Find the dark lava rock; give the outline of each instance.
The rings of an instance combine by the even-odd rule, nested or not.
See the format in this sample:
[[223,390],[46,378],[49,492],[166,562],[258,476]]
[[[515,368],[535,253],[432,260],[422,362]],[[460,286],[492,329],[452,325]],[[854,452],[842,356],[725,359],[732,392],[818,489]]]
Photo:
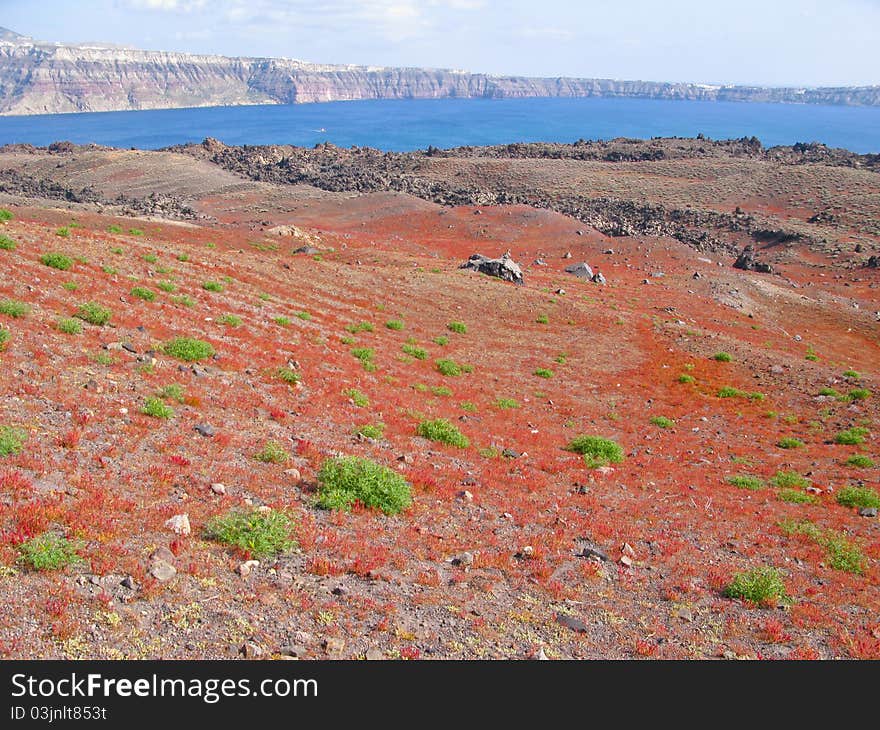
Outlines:
[[305,245],[293,251],[294,254],[313,255],[320,253],[319,249],[316,248],[310,245]]
[[773,269],[770,265],[757,260],[755,250],[750,244],[744,248],[733,265],[734,268],[761,273],[773,273]]
[[868,268],[880,269],[880,256],[876,255],[871,255],[865,263],[864,266]]
[[594,273],[590,266],[584,262],[573,264],[566,267],[565,271],[581,279],[593,279]]
[[607,280],[601,272],[596,272],[591,279],[592,282],[598,284],[603,285],[607,283]]
[[557,614],[556,619],[557,623],[578,633],[587,633],[588,628],[584,621],[576,617],[563,614]]
[[509,254],[506,253],[499,258],[493,260],[480,254],[473,254],[466,263],[461,265],[459,268],[472,270],[507,281],[520,285],[523,284],[523,274],[521,268],[510,258]]
[[863,507],[859,509],[858,514],[863,517],[876,518],[879,510],[875,507]]
[[214,436],[216,432],[212,426],[205,424],[198,424],[194,426],[194,430],[198,433],[204,437],[210,438]]

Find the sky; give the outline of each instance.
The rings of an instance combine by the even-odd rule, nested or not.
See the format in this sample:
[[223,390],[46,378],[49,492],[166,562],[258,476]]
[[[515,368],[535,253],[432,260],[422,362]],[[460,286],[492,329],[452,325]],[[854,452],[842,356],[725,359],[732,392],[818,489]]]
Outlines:
[[880,84],[880,0],[610,0],[321,0],[38,0],[0,0],[0,26],[42,40],[73,42],[101,41],[148,49],[243,56],[295,58],[313,62],[459,69],[501,75],[597,77],[601,78],[797,86]]

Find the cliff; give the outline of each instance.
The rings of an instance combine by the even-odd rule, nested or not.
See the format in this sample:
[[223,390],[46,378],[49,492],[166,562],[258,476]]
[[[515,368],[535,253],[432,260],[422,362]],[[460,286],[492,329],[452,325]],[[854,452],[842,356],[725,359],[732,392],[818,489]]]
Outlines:
[[609,97],[805,103],[856,105],[880,105],[880,86],[806,89],[723,86],[600,79],[504,77],[445,70],[313,64],[290,59],[242,58],[138,50],[105,45],[75,45],[39,42],[0,27],[0,114],[15,115],[255,104],[281,104],[370,99],[439,98]]

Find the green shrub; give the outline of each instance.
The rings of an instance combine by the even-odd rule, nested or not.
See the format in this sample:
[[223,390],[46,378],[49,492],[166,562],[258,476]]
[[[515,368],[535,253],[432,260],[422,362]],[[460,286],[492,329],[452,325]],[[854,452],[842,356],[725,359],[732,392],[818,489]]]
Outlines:
[[410,485],[398,472],[367,459],[351,456],[330,458],[322,464],[318,474],[318,505],[325,509],[342,510],[350,510],[357,501],[368,508],[378,509],[388,515],[396,514],[408,508],[412,502]]
[[621,463],[624,459],[623,449],[614,441],[603,437],[588,435],[580,435],[570,441],[565,450],[583,455],[589,466],[593,467],[605,465],[609,463]]
[[26,304],[16,300],[7,299],[0,301],[0,314],[13,318],[21,318],[26,316],[30,311],[30,307]]
[[864,574],[866,560],[858,545],[849,541],[846,536],[833,531],[829,531],[825,534],[823,544],[828,553],[829,565],[834,569],[855,574]]
[[165,400],[172,400],[179,403],[183,403],[185,398],[185,391],[182,385],[174,383],[161,387],[156,393],[156,397]]
[[440,397],[448,397],[452,395],[452,390],[445,386],[432,386],[429,391],[434,395]]
[[77,563],[82,560],[77,553],[77,545],[59,534],[47,532],[27,540],[19,546],[19,560],[26,568],[36,571],[52,571],[62,569],[69,565]]
[[278,464],[286,462],[289,458],[288,454],[281,445],[276,441],[271,440],[266,442],[264,448],[253,456],[257,460],[266,463]]
[[790,488],[783,488],[779,490],[777,497],[782,501],[787,503],[804,504],[814,504],[817,500],[815,496],[804,492],[798,489]]
[[273,317],[273,322],[278,325],[284,327],[291,325],[291,320],[285,316],[279,316],[274,318]]
[[692,375],[684,373],[678,376],[678,382],[686,384],[694,383],[695,379]]
[[549,323],[549,319],[548,315],[544,314],[540,314],[536,319],[536,323],[543,324],[547,324]]
[[77,283],[73,282],[64,282],[61,287],[67,291],[77,291],[79,287]]
[[61,333],[71,335],[79,335],[82,331],[82,325],[80,321],[75,318],[60,318],[57,323],[57,328]]
[[467,365],[458,363],[451,359],[443,358],[435,361],[436,368],[443,376],[457,377],[465,373],[472,372],[474,367]]
[[657,416],[650,419],[650,422],[654,425],[662,429],[672,428],[675,424],[675,420],[662,416]]
[[306,311],[299,311],[295,316],[301,320],[305,321],[309,321],[312,319],[312,315]]
[[712,360],[713,359],[720,362],[732,362],[732,357],[729,353],[721,351],[717,353],[712,356]]
[[535,376],[547,379],[553,378],[555,374],[553,370],[544,368],[538,368],[533,373]]
[[819,390],[819,396],[833,397],[838,399],[842,396],[838,391],[832,388],[828,387],[824,387]]
[[107,231],[112,234],[122,234],[123,230],[120,226],[116,225],[112,225],[108,226]]
[[842,488],[837,494],[836,501],[843,506],[863,508],[880,508],[880,496],[877,491],[869,487],[851,485]]
[[356,359],[360,361],[365,370],[372,372],[376,370],[376,366],[373,360],[375,354],[374,350],[367,348],[353,348],[351,353]]
[[134,287],[130,292],[131,296],[147,301],[151,302],[155,300],[157,296],[155,292],[149,289],[142,287]]
[[845,465],[850,467],[861,468],[873,468],[875,465],[873,460],[868,456],[861,454],[851,455],[846,461]]
[[735,475],[727,477],[726,481],[730,484],[739,488],[754,491],[762,489],[764,485],[763,481],[759,478],[752,475]]
[[385,423],[379,423],[377,424],[364,424],[356,429],[356,434],[365,438],[376,440],[380,440],[384,438]]
[[12,213],[7,209],[0,209],[0,221],[4,222],[12,220],[14,217]]
[[508,398],[499,398],[495,400],[495,405],[499,410],[515,409],[520,407],[519,402],[514,399]]
[[444,443],[459,448],[467,448],[470,444],[469,439],[460,432],[456,426],[446,419],[441,418],[432,420],[424,420],[419,423],[417,430],[418,435],[433,441]]
[[155,418],[162,419],[171,419],[174,415],[174,410],[163,402],[160,398],[154,397],[148,397],[145,401],[144,405],[141,410],[142,414]]
[[293,524],[291,518],[281,511],[256,509],[248,510],[235,509],[223,515],[215,517],[208,522],[205,529],[205,538],[229,546],[248,558],[259,559],[270,558],[295,548],[297,545],[292,536]]
[[26,432],[20,429],[7,426],[0,426],[0,458],[20,453],[27,438]]
[[469,412],[476,412],[477,408],[475,404],[470,402],[466,401],[460,403],[459,406],[462,410]]
[[360,332],[373,332],[374,328],[372,324],[368,322],[359,322],[361,323],[347,325],[345,329],[352,334],[356,334]]
[[413,358],[419,360],[425,360],[428,355],[427,351],[424,349],[411,344],[404,344],[402,347],[403,352]]
[[857,445],[863,443],[869,432],[868,428],[860,427],[850,427],[852,428],[839,432],[834,439],[837,444],[848,445]]
[[790,471],[779,471],[769,480],[776,486],[780,488],[805,488],[811,484],[811,481],[796,472]]
[[171,293],[176,291],[177,287],[173,282],[167,281],[159,281],[156,286],[162,291],[166,293]]
[[112,314],[111,310],[100,305],[94,302],[88,302],[78,306],[77,310],[74,316],[87,322],[94,325],[101,326],[105,325],[111,318]]
[[66,238],[70,236],[70,227],[59,227],[55,232],[56,236]]
[[448,323],[447,328],[448,330],[459,334],[463,334],[467,333],[467,325],[462,322],[455,321]]
[[399,320],[390,320],[385,323],[386,328],[391,330],[398,331],[403,330],[404,326],[403,321]]
[[436,344],[440,346],[445,346],[449,343],[449,338],[444,335],[434,337],[432,341]]
[[354,388],[350,388],[343,392],[344,395],[351,399],[354,404],[359,407],[368,407],[370,403],[369,398],[362,392]]
[[186,295],[180,295],[171,298],[172,304],[183,306],[189,308],[193,307],[195,305],[195,301],[190,297]]
[[850,391],[846,397],[850,401],[860,401],[868,398],[872,394],[869,390],[862,388],[858,388]]
[[44,254],[40,259],[41,263],[49,267],[64,271],[69,270],[73,265],[73,260],[67,256],[60,253],[53,253]]
[[809,361],[815,362],[819,360],[819,356],[815,351],[812,346],[808,346],[807,351],[805,355],[805,359]]
[[236,315],[230,314],[223,315],[217,320],[219,324],[233,328],[241,326],[243,322],[241,318]]
[[213,346],[206,342],[196,339],[185,337],[177,337],[164,345],[163,350],[168,355],[184,361],[191,362],[202,360],[213,356],[215,353]]
[[224,288],[222,284],[218,282],[214,281],[207,281],[202,284],[202,288],[207,291],[214,292],[222,292]]
[[725,386],[718,390],[717,394],[719,398],[746,398],[750,400],[761,401],[765,398],[764,394],[757,392],[746,392],[731,386]]
[[861,374],[856,371],[850,369],[843,372],[843,376],[847,378],[856,379],[861,379]]
[[129,232],[130,235],[135,236],[143,236],[145,232],[141,229],[135,228],[130,228],[128,232]]
[[0,234],[0,250],[12,251],[16,250],[17,246],[16,242],[12,239],[4,235]]
[[726,597],[744,600],[757,605],[765,605],[771,603],[788,602],[788,598],[780,570],[770,567],[760,567],[744,572],[738,573],[724,591]]
[[805,445],[804,442],[796,438],[790,437],[784,437],[778,441],[776,445],[780,448],[785,449],[794,449],[803,447]]
[[275,373],[278,378],[291,385],[298,383],[301,379],[301,375],[292,368],[284,366],[276,369]]
[[185,253],[182,253],[177,255],[176,259],[180,262],[188,262],[190,259],[189,255]]
[[0,328],[0,352],[4,349],[5,344],[10,340],[11,334],[9,330],[4,329]]

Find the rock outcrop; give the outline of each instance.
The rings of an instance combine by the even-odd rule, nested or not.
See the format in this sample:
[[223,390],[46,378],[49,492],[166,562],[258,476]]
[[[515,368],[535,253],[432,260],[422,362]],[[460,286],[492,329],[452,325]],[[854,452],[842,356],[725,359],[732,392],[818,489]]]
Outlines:
[[475,253],[463,264],[458,268],[473,270],[494,277],[520,285],[524,283],[522,269],[510,257],[509,252],[496,259],[492,259],[480,254]]
[[831,88],[767,88],[573,78],[532,78],[475,74],[454,70],[314,64],[292,59],[242,58],[140,50],[107,45],[77,45],[37,41],[0,28],[0,114],[32,114],[258,104],[283,104],[370,99],[576,97],[626,97],[715,101],[743,101],[867,105],[880,105],[880,86]]
[[773,269],[770,265],[758,260],[753,246],[746,246],[733,264],[734,268],[761,273],[773,273]]

